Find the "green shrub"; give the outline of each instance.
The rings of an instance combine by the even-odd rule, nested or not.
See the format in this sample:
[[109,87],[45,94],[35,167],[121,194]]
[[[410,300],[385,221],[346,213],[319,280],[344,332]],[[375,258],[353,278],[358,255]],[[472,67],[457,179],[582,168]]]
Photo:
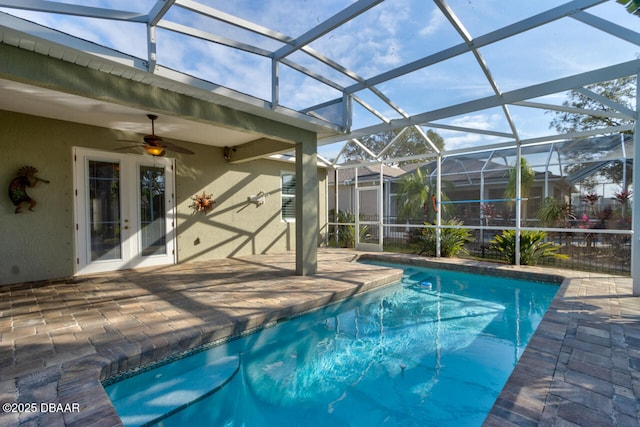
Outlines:
[[[520,265],[536,265],[539,260],[546,257],[567,258],[566,255],[557,253],[559,247],[551,242],[545,242],[546,232],[542,231],[520,231]],[[513,265],[516,265],[516,234],[515,230],[504,230],[501,235],[496,235],[490,243],[490,248],[499,252],[504,260]]]
[[[355,224],[355,214],[349,210],[345,211],[339,210],[337,217],[337,222],[341,224],[337,226],[337,243],[338,247],[351,248],[355,247]],[[364,241],[368,235],[369,231],[369,226],[360,226],[360,241]]]
[[[456,257],[461,251],[465,251],[464,246],[466,243],[474,240],[469,230],[464,228],[442,228],[440,233],[441,237],[441,257]],[[421,255],[432,256],[436,256],[437,233],[435,228],[424,228],[419,233],[415,233],[411,239],[411,244],[415,252]],[[461,221],[453,220],[447,220],[442,225],[448,225],[459,226],[463,224]]]
[[537,217],[544,226],[549,227],[554,227],[558,226],[565,227],[567,226],[567,221],[573,217],[571,204],[551,197],[547,197],[543,201],[536,214]]
[[[339,247],[353,248],[355,245],[355,225],[337,225],[338,248]],[[337,220],[338,223],[355,223],[355,214],[349,211],[343,211],[338,211]]]

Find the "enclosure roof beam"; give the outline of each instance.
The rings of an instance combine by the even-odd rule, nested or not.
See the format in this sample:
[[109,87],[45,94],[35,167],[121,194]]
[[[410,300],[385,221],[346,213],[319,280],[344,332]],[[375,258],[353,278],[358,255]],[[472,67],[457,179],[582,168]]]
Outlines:
[[134,12],[70,4],[51,1],[37,0],[1,0],[0,7],[7,8],[11,8],[41,12],[67,15],[96,18],[104,19],[125,21],[146,23],[148,19],[148,15],[143,13]]
[[420,127],[420,126],[416,125],[414,127],[417,131],[427,142],[436,153],[441,153],[441,151],[433,142],[428,136],[426,132]]
[[[203,39],[243,50],[248,52],[270,57],[298,71],[339,91],[345,90],[335,82],[305,68],[293,61],[289,61],[284,58],[296,50],[300,50],[315,59],[342,74],[358,82],[364,82],[365,79],[343,66],[311,48],[308,44],[332,30],[382,2],[382,0],[361,0],[348,7],[341,12],[296,39],[281,33],[269,29],[190,0],[176,0],[176,5],[203,15],[237,27],[287,44],[275,52],[267,52],[258,48],[232,41],[223,38],[192,30],[181,28],[180,32],[193,35]],[[407,117],[400,107],[376,89],[372,88],[372,92],[395,110]],[[162,27],[177,31],[179,24],[170,23],[162,23]]]
[[633,124],[624,124],[626,125],[613,126],[604,128],[594,129],[586,131],[568,133],[559,135],[555,135],[533,138],[522,140],[522,146],[528,146],[551,142],[552,141],[558,141],[570,139],[581,138],[592,136],[619,133],[633,131],[636,126]]
[[460,132],[480,134],[485,135],[512,139],[515,138],[512,133],[502,132],[485,129],[479,129],[460,126],[450,125],[438,123],[431,122],[427,122],[420,125],[431,128],[442,129],[456,131]]
[[[353,131],[350,135],[355,137],[408,126],[418,125],[429,122],[497,107],[505,104],[509,104],[563,92],[598,82],[624,77],[635,74],[640,71],[640,59],[630,61],[575,75],[554,80],[507,92],[500,95],[494,95],[430,111],[405,118],[392,120],[388,123],[374,125]],[[324,138],[323,143],[336,142],[344,139],[344,136]]]
[[403,128],[386,146],[382,149],[378,155],[378,157],[382,156],[386,151],[388,151],[403,134],[406,133],[409,128]]
[[471,51],[497,42],[573,14],[577,12],[607,1],[608,0],[575,0],[570,2],[494,31],[473,39],[471,45],[463,43],[450,48],[401,66],[346,88],[347,93],[353,93],[363,89],[383,83],[387,81],[435,64]]
[[342,86],[332,80],[325,77],[295,62],[285,59],[280,62],[282,63],[326,85],[341,92],[345,89]]
[[[609,127],[580,132],[576,132],[521,140],[521,147],[524,148],[526,147],[572,139],[581,138],[592,136],[611,134],[634,130],[634,124],[628,124],[619,126]],[[450,150],[442,154],[446,156],[465,154],[480,153],[495,150],[513,149],[517,146],[514,140],[505,142],[481,146],[474,150],[470,147]]]
[[328,19],[295,39],[290,41],[288,45],[281,48],[272,55],[274,59],[279,60],[289,55],[316,40],[331,31],[370,9],[384,0],[359,0],[338,13]]
[[[476,60],[484,74],[493,91],[496,95],[500,96],[501,92],[485,60],[477,48],[473,47],[473,41],[471,36],[462,23],[444,0],[434,0],[436,4],[445,16],[463,39],[472,49],[473,54]],[[503,104],[501,106],[503,113],[516,140],[519,140],[518,132],[510,112],[508,106]]]
[[547,110],[565,112],[575,114],[579,114],[588,115],[596,117],[603,117],[632,120],[635,118],[629,115],[618,112],[603,110],[598,110],[578,108],[562,105],[560,106],[551,104],[526,101],[520,101],[512,104],[518,106],[542,109]]
[[604,105],[614,109],[621,112],[625,114],[631,118],[634,118],[636,113],[632,110],[623,105],[608,98],[583,87],[579,88],[574,89],[583,95],[592,99]]
[[381,113],[367,103],[363,100],[354,94],[350,97],[355,101],[371,113],[373,114],[377,117],[382,121],[386,123],[390,123],[390,120]]
[[240,42],[222,37],[185,25],[166,20],[162,20],[158,23],[157,27],[200,39],[205,41],[209,41],[221,45],[233,48],[261,56],[268,57],[271,53],[270,51]]
[[619,38],[634,44],[640,46],[640,33],[636,32],[594,15],[583,11],[579,11],[571,16],[572,18]]
[[159,21],[160,21],[173,5],[176,0],[158,0],[149,13],[148,18],[148,25],[153,26],[157,25]]
[[225,23],[262,36],[285,43],[291,42],[293,38],[281,33],[240,18],[191,0],[177,0],[175,4],[185,9],[190,10],[201,15],[212,18]]
[[360,141],[358,139],[354,138],[352,138],[351,141],[353,141],[355,143],[368,154],[373,158],[377,160],[378,160],[378,156],[374,153]]

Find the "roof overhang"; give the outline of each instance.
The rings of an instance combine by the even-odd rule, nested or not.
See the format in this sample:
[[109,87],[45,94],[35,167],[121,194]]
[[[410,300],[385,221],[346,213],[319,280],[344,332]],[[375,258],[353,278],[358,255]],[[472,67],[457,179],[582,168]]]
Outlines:
[[[149,123],[146,114],[151,113],[159,115],[158,130],[164,137],[215,146],[237,146],[266,137],[289,142],[309,137],[296,137],[297,133],[314,134],[320,139],[342,133],[342,129],[321,119],[279,106],[274,109],[265,101],[167,68],[157,67],[153,73],[148,71],[145,61],[4,13],[0,12],[0,46],[4,59],[0,63],[0,109],[131,132],[148,133]],[[94,83],[98,81],[110,81],[112,86],[146,89],[172,102],[163,102],[142,96],[131,96],[133,89],[114,91],[108,94],[99,91]],[[227,120],[218,120],[220,115],[212,114],[208,105],[224,110]],[[67,75],[56,75],[56,71]]]

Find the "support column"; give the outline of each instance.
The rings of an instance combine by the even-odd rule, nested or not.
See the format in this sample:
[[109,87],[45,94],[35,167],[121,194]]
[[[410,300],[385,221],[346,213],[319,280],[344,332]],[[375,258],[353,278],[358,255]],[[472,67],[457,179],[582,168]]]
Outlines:
[[441,187],[442,183],[441,176],[442,154],[438,152],[437,163],[436,196],[437,200],[436,207],[437,205],[436,218],[436,257],[439,258],[441,257],[441,242],[442,232],[441,228],[442,222],[442,200]]
[[319,198],[319,187],[317,171],[317,139],[296,143],[296,274],[304,276],[317,274],[317,259],[319,212],[318,204]]
[[522,207],[521,201],[522,197],[521,183],[522,177],[522,157],[520,141],[519,140],[517,145],[516,166],[516,185],[515,218],[515,265],[520,265],[520,247],[521,229]]
[[633,296],[640,296],[640,190],[640,160],[640,130],[638,127],[638,122],[640,119],[640,74],[638,74],[636,88],[636,101],[635,126],[633,140],[634,149],[633,168],[633,185],[632,226],[631,263],[631,268],[633,288]]

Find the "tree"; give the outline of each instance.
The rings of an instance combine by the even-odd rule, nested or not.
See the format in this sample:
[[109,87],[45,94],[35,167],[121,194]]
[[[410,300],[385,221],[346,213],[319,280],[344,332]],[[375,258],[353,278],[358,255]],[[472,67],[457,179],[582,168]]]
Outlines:
[[[554,128],[560,133],[566,133],[583,131],[601,128],[601,127],[616,126],[633,123],[631,119],[621,119],[609,117],[605,117],[593,116],[570,112],[555,111],[555,118],[550,122],[550,127]],[[636,89],[636,76],[629,76],[610,81],[597,83],[586,87],[586,89],[603,96],[628,108],[633,109],[632,103],[635,99]],[[568,92],[568,99],[563,102],[563,106],[598,111],[615,111],[614,109],[601,103],[598,101],[575,90]]]
[[[422,168],[416,168],[414,172],[404,175],[399,179],[398,202],[398,222],[413,221],[435,223],[437,211],[436,200],[436,188],[430,182],[429,175],[424,173]],[[441,205],[443,219],[447,217],[451,214],[449,205]],[[447,194],[441,192],[441,200],[444,201],[448,200]],[[451,187],[444,183],[445,186],[451,190]]]
[[637,16],[640,16],[640,0],[617,0],[618,3],[622,4],[626,8],[629,13],[634,14]]
[[[526,199],[533,184],[535,177],[535,172],[528,164],[525,158],[523,156],[520,162],[521,176],[520,185],[521,189],[520,194],[521,198]],[[512,199],[516,199],[517,173],[517,169],[515,165],[509,171],[509,179],[505,193],[505,198]],[[523,220],[526,220],[527,205],[527,201],[523,200],[522,203]]]
[[399,181],[400,186],[399,190],[398,199],[401,203],[398,207],[398,221],[409,221],[419,219],[421,222],[429,218],[428,211],[428,205],[432,191],[422,172],[421,168],[417,168],[414,173],[402,176]]
[[[555,116],[550,123],[550,128],[554,128],[560,133],[568,133],[585,131],[607,127],[618,126],[632,123],[632,119],[623,119],[594,116],[570,112],[555,111]],[[635,99],[637,82],[635,75],[610,81],[598,83],[585,87],[590,90],[632,110]],[[615,111],[614,109],[601,103],[600,102],[577,91],[573,90],[568,93],[568,99],[563,102],[563,106],[598,111]],[[585,162],[596,160],[607,153],[581,150],[566,153],[570,160],[565,172],[570,173],[582,167]],[[618,182],[623,182],[623,168],[621,162],[612,162],[598,171],[599,175],[611,181]],[[627,185],[631,183],[631,172],[629,167],[626,179]]]
[[[382,159],[392,159],[416,155],[426,153],[433,153],[434,151],[430,144],[425,139],[414,127],[409,127],[402,133],[388,150],[383,153]],[[400,134],[402,130],[396,130],[386,131],[359,138],[360,142],[376,155],[380,153],[384,148]],[[353,143],[349,143],[346,148],[344,154],[347,159],[369,159],[372,157],[367,153],[357,144]],[[433,144],[441,151],[444,147],[444,139],[436,132],[432,130],[428,130],[427,135]],[[410,163],[410,161],[402,161],[395,163],[400,166]]]
[[567,229],[569,220],[575,219],[572,205],[568,202],[551,197],[547,197],[543,201],[536,214],[541,223],[545,227],[555,227],[559,226]]

